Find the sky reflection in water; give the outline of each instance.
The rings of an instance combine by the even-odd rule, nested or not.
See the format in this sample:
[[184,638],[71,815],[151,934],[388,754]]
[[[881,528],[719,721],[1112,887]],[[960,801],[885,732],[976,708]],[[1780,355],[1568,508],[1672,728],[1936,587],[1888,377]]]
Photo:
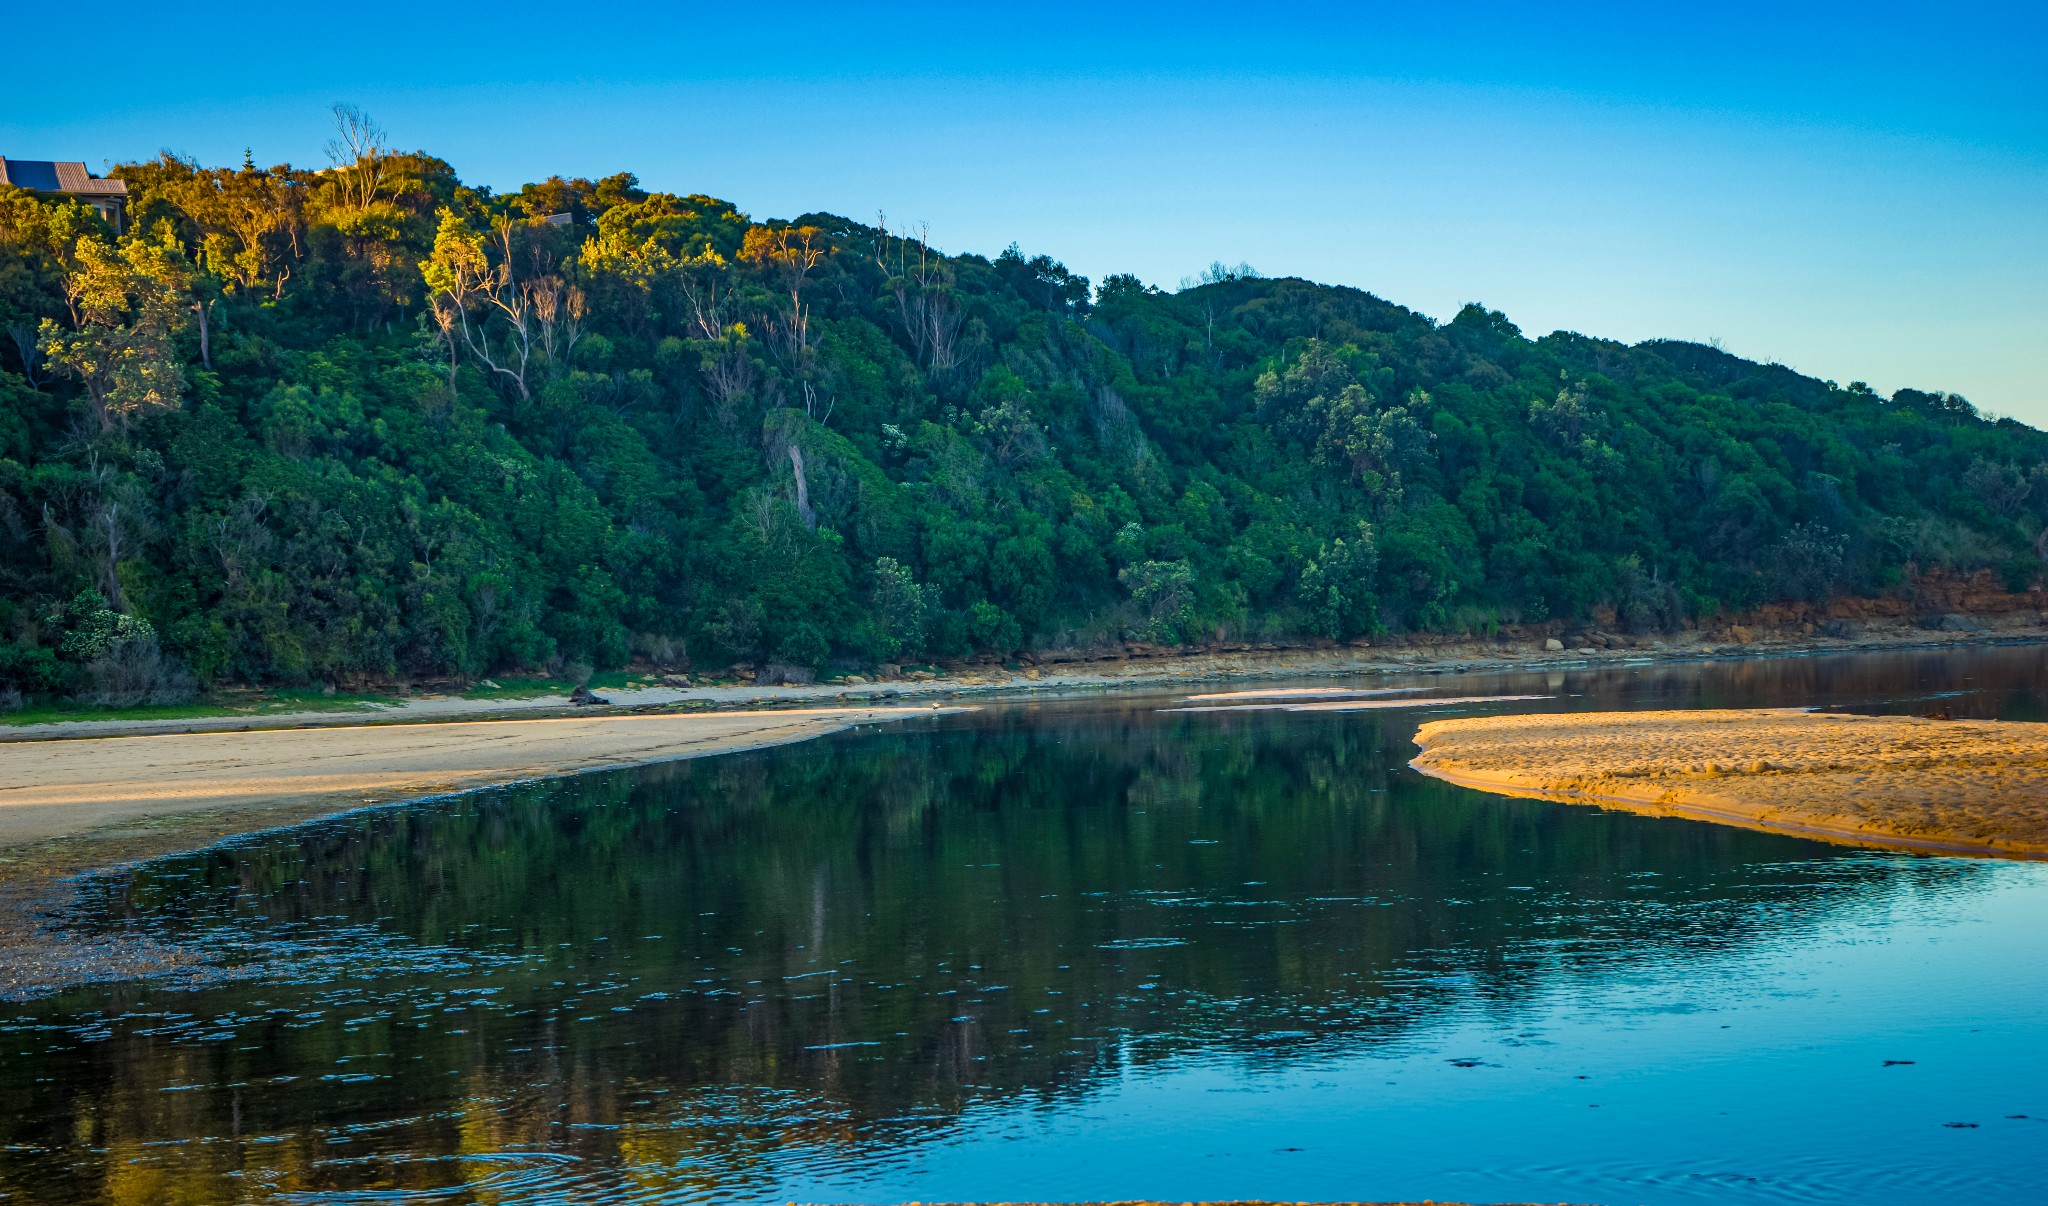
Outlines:
[[[1981,1202],[2048,1199],[2048,866],[1865,853],[1741,830],[1474,794],[1406,771],[1416,714],[1163,713],[1167,698],[1008,709],[752,754],[487,793],[349,818],[162,861],[95,885],[91,924],[203,949],[235,972],[196,990],[115,984],[0,1009],[0,1186],[22,1201],[954,1201],[1006,1197],[1412,1197],[1619,1202],[1860,1200]],[[1533,681],[1565,707],[1821,703],[2039,717],[2042,651],[1675,669]],[[1450,694],[1530,690],[1525,678],[1435,680]]]

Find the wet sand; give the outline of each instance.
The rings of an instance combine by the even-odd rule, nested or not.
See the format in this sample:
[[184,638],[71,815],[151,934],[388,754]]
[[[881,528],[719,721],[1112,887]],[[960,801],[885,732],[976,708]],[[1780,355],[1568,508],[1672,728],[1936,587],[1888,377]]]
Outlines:
[[[1336,712],[1419,709],[1469,704],[1548,699],[1553,696],[1529,694],[1436,697],[1406,695],[1406,692],[1428,688],[1401,688],[1402,698],[1320,699],[1307,702],[1288,699],[1266,702],[1226,703],[1192,707],[1166,708],[1160,711],[1194,714],[1258,711],[1313,712]],[[1336,692],[1340,695],[1377,695],[1381,692]],[[1221,696],[1189,696],[1188,700],[1226,698]],[[1254,692],[1246,695],[1253,697],[1263,694]]]
[[784,744],[860,725],[935,713],[933,706],[799,709],[682,715],[617,715],[57,740],[0,744],[0,847],[18,846],[179,815],[210,815],[232,829],[238,812],[349,808],[527,779]]
[[863,725],[938,714],[928,703],[917,707],[821,708],[683,715],[591,715],[546,719],[369,725],[215,733],[19,741],[0,744],[0,1000],[40,995],[68,984],[142,976],[202,978],[215,972],[186,953],[129,937],[93,936],[66,924],[75,898],[70,877],[204,845],[234,835],[291,825],[364,807],[531,779],[788,744]]
[[1467,717],[1428,722],[1418,730],[1415,769],[1455,783],[1501,794],[1598,805],[1654,815],[1674,815],[1864,845],[1952,853],[2048,859],[2048,724],[1825,714],[1788,710],[1700,710]]

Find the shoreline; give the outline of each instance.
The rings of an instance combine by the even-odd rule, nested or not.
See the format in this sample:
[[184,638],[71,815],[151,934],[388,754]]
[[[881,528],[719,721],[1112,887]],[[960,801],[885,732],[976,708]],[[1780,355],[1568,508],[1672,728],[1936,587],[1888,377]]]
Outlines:
[[2048,724],[1752,709],[1544,714],[1457,718],[1422,724],[1411,768],[1445,782],[1498,795],[1688,819],[1863,847],[1953,856],[2048,860]]
[[1639,815],[1708,822],[1760,832],[1807,838],[1862,848],[1955,857],[2002,858],[2024,861],[2048,861],[2048,851],[2017,851],[1986,844],[1911,837],[1883,837],[1858,829],[1778,821],[1758,821],[1736,810],[1713,808],[1697,802],[1676,803],[1619,794],[1521,787],[1489,776],[1450,773],[1420,765],[1417,759],[1407,765],[1425,775],[1458,786],[1503,796],[1566,804],[1586,804]]
[[0,751],[14,743],[102,737],[387,726],[610,715],[726,715],[736,709],[812,707],[872,708],[974,697],[1046,698],[1138,687],[1322,677],[1566,671],[1691,662],[1731,662],[1831,655],[2048,644],[2048,621],[2008,617],[2004,625],[1966,633],[1938,633],[1903,623],[1850,638],[1765,634],[1740,644],[1715,643],[1701,632],[1613,648],[1548,651],[1517,643],[1479,639],[1412,645],[1352,645],[1313,649],[1168,652],[1036,664],[1014,671],[997,666],[962,667],[944,677],[798,686],[633,686],[601,690],[610,706],[576,706],[566,694],[500,699],[439,695],[396,698],[352,708],[217,717],[150,719],[64,719],[13,725],[0,719]]
[[919,706],[768,710],[697,715],[623,714],[205,733],[111,736],[0,745],[0,939],[0,999],[19,999],[86,982],[204,971],[186,955],[136,941],[82,936],[67,925],[81,879],[163,856],[364,810],[398,806],[484,788],[798,743],[854,728],[961,711],[930,704]]
[[[518,700],[414,699],[375,712],[337,711],[212,719],[71,721],[0,732],[0,997],[10,996],[28,972],[19,959],[39,942],[76,945],[61,920],[78,878],[229,840],[367,809],[404,804],[477,788],[797,742],[860,725],[961,710],[969,700],[1025,704],[1220,682],[1585,672],[1621,672],[1649,666],[1780,661],[1804,657],[2012,647],[2048,643],[2048,630],[2009,624],[2001,630],[1956,635],[1904,628],[1856,641],[1769,639],[1733,648],[1669,642],[1592,653],[1518,649],[1478,642],[1428,647],[1242,651],[1097,662],[1050,674],[1037,667],[1011,672],[984,669],[933,680],[803,687],[731,687],[606,690],[611,707],[574,707],[562,696]],[[1544,792],[1460,777],[1452,780],[1482,790],[1682,816],[1831,840],[1942,853],[2015,855],[2012,851],[1937,840],[1910,841],[1833,827],[1754,824],[1738,812],[1600,792]],[[213,751],[235,743],[270,743],[285,753],[257,775],[244,766],[216,768],[238,781],[232,789],[165,786],[168,762],[143,760],[147,774],[134,774],[135,751]],[[460,745],[469,738],[518,753],[480,767],[391,765],[391,749]],[[604,753],[556,743],[498,740],[516,734],[608,731],[697,735]],[[86,960],[104,969],[127,962],[121,975],[55,973],[70,981],[152,975],[147,953]],[[66,775],[50,770],[84,760],[96,773]],[[54,809],[72,814],[61,825],[37,827]]]
[[0,746],[0,851],[165,822],[171,818],[212,816],[228,822],[244,813],[380,804],[535,779],[787,744],[853,727],[957,711],[931,705],[920,707],[819,708],[686,714],[610,714],[208,733],[117,735]]
[[[499,700],[452,697],[403,699],[368,710],[336,710],[215,718],[71,720],[12,726],[0,722],[0,894],[31,865],[62,864],[71,873],[119,865],[205,844],[241,832],[296,823],[340,811],[333,803],[295,809],[288,797],[260,810],[278,821],[253,826],[239,813],[225,828],[217,808],[154,809],[151,828],[183,830],[180,834],[105,833],[84,841],[80,825],[68,825],[69,836],[27,833],[8,823],[20,786],[8,772],[24,759],[41,761],[59,749],[107,740],[207,735],[416,731],[455,726],[567,721],[586,723],[656,720],[772,725],[810,714],[922,713],[971,701],[1050,701],[1133,690],[1298,679],[1581,672],[1696,663],[1762,662],[1810,657],[2048,645],[2048,627],[2027,623],[1973,633],[1935,633],[1903,625],[1856,639],[1764,637],[1739,647],[1700,645],[1687,638],[1598,651],[1546,651],[1480,641],[1404,647],[1352,647],[1153,656],[1077,663],[1065,670],[976,668],[950,677],[850,685],[607,689],[610,707],[573,706],[565,695]],[[352,808],[487,785],[479,779],[463,786],[410,783],[382,786],[376,797],[355,799]],[[524,777],[535,778],[583,769],[571,763],[536,759]],[[46,838],[94,848],[90,851],[31,850]],[[195,814],[177,825],[166,815],[177,810]]]

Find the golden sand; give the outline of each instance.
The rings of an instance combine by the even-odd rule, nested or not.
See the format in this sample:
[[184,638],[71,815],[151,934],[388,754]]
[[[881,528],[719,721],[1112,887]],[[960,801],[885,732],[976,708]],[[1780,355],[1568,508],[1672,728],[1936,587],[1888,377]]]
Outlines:
[[1820,714],[1789,710],[1704,710],[1464,717],[1424,723],[1418,732],[1416,770],[1456,783],[1503,794],[1599,805],[1658,815],[1675,815],[1861,844],[1945,852],[2048,858],[2048,724]]

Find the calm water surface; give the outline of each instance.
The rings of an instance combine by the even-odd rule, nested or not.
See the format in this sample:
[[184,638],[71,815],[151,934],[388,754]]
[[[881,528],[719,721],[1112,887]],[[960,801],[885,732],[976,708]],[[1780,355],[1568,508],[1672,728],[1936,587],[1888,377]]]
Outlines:
[[[856,1202],[1122,1198],[1445,1198],[1598,1202],[2048,1202],[2048,865],[1881,854],[1697,823],[1479,795],[1407,771],[1418,712],[1186,715],[1163,695],[1002,707],[769,751],[470,795],[264,835],[93,881],[83,926],[185,946],[228,970],[198,987],[123,983],[0,1008],[0,1190],[27,1202]],[[2048,719],[2048,650],[2011,650],[1416,681],[1447,694],[1531,691],[1557,700],[1488,708],[1800,705]]]

